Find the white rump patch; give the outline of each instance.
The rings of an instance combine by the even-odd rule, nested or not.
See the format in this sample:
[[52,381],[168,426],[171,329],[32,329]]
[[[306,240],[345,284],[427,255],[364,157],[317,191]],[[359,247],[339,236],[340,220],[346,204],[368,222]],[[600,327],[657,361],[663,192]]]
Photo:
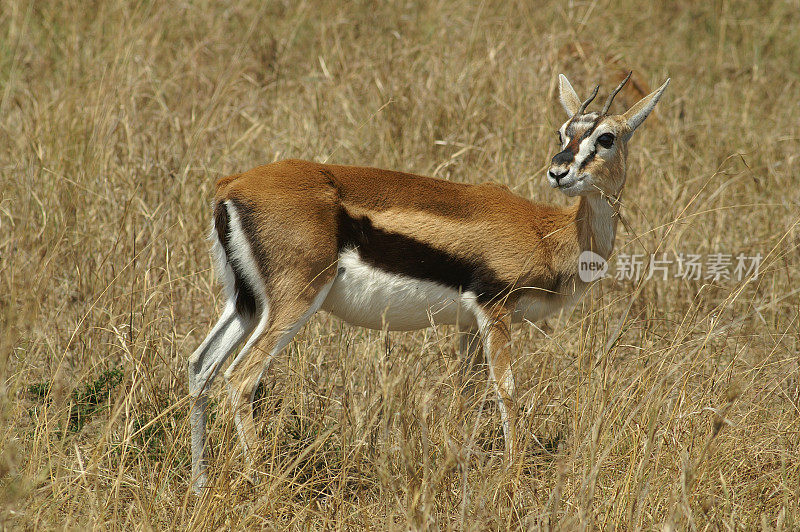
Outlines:
[[[209,238],[212,242],[211,254],[214,267],[217,276],[224,286],[226,298],[230,301],[235,301],[235,280],[234,273],[229,263],[214,221],[213,220]],[[228,208],[224,205],[218,208]]]
[[229,250],[230,256],[226,257],[228,261],[234,263],[247,284],[254,291],[254,295],[259,299],[265,310],[267,306],[266,287],[249,241],[243,231],[240,218],[236,208],[231,201],[226,201],[224,205],[228,212],[230,232],[229,239]]

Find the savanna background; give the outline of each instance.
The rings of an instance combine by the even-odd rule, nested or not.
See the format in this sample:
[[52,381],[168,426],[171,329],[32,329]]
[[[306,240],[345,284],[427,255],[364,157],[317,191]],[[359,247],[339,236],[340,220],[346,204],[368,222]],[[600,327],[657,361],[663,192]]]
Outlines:
[[[800,525],[800,193],[797,176],[800,169],[800,4],[796,1],[719,1],[400,2],[160,2],[3,0],[0,10],[0,524],[5,529],[95,528],[438,529],[797,529]],[[215,178],[285,157],[392,168],[466,182],[496,181],[535,201],[568,203],[547,185],[543,171],[557,148],[555,131],[565,117],[556,99],[557,73],[565,73],[583,98],[601,82],[600,102],[630,68],[636,76],[614,104],[618,113],[670,76],[668,93],[632,140],[617,253],[760,253],[763,258],[757,280],[603,280],[575,311],[512,332],[527,455],[510,469],[503,460],[499,418],[480,372],[469,387],[458,377],[457,331],[445,327],[401,335],[356,329],[320,313],[275,363],[260,392],[258,420],[266,454],[258,486],[248,483],[221,382],[216,383],[210,435],[211,487],[201,499],[191,496],[186,362],[223,305],[208,256],[211,194]]]

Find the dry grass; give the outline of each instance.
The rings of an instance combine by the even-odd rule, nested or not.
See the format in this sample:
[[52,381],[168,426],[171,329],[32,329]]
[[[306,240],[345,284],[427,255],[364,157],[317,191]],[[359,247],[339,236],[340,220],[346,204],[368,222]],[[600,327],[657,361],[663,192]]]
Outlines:
[[[634,2],[430,2],[265,2],[29,2],[6,0],[0,8],[0,525],[6,528],[356,528],[389,529],[621,528],[736,529],[800,527],[800,303],[799,217],[800,11],[796,1],[695,3],[684,0],[662,7]],[[628,66],[652,86],[671,75],[673,82],[658,110],[633,140],[619,252],[761,253],[765,257],[758,281],[602,281],[595,298],[542,328],[517,327],[514,338],[529,454],[520,466],[507,470],[499,452],[497,412],[477,394],[464,399],[456,374],[454,329],[390,335],[353,328],[322,314],[305,328],[272,370],[259,411],[265,453],[260,486],[247,484],[224,396],[218,386],[211,434],[213,489],[199,501],[190,495],[185,361],[213,322],[221,303],[207,251],[210,188],[216,177],[287,156],[388,167],[471,182],[496,180],[535,200],[565,203],[542,178],[563,115],[554,98],[557,72],[565,72],[582,93]],[[620,323],[622,333],[609,351],[604,348]]]

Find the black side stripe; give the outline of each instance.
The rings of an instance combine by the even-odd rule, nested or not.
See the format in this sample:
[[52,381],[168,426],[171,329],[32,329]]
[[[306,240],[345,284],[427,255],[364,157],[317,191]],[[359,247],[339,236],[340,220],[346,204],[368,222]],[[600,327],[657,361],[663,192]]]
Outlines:
[[483,304],[500,299],[509,293],[510,286],[498,278],[496,274],[485,264],[479,260],[456,256],[405,235],[386,231],[375,227],[367,216],[354,217],[341,208],[338,218],[338,248],[340,252],[350,249],[356,249],[362,260],[384,271],[417,279],[432,281],[458,291],[475,293],[479,302]]
[[250,317],[255,315],[257,308],[257,302],[255,296],[255,292],[243,275],[235,261],[231,261],[230,244],[230,222],[227,206],[221,202],[216,205],[214,214],[215,228],[221,244],[226,256],[226,260],[233,270],[234,276],[234,288],[236,300],[236,311],[241,315]]

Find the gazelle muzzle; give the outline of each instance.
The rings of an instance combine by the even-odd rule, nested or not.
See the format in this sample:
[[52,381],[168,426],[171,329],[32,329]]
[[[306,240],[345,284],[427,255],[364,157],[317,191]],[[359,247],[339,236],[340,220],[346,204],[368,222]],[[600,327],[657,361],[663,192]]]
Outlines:
[[571,149],[567,148],[555,155],[552,159],[552,164],[547,174],[559,185],[559,181],[569,173],[570,165],[575,160],[575,155]]

